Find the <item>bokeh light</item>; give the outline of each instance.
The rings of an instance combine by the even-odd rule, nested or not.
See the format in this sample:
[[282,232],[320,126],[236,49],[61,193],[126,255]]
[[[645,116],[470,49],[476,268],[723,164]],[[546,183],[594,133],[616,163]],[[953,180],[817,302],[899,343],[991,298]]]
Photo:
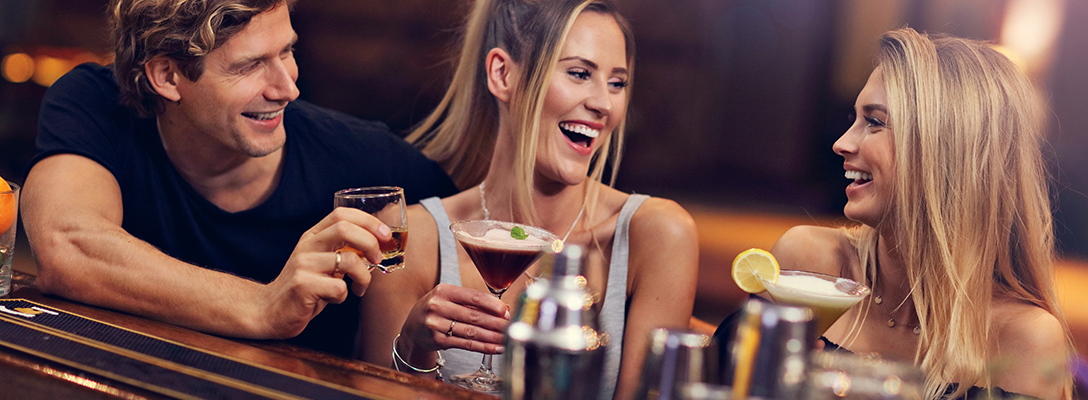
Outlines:
[[23,53],[16,53],[5,56],[0,63],[0,70],[5,80],[15,83],[20,83],[28,81],[32,77],[34,69],[34,59],[27,54]]
[[35,57],[35,67],[32,79],[38,84],[46,87],[50,86],[65,73],[72,68],[66,60],[49,56],[41,56]]

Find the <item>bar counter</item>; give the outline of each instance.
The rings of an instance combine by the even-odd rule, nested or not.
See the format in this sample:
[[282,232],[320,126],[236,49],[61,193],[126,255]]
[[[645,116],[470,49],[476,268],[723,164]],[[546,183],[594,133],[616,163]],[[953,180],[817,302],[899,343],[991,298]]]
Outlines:
[[[7,333],[0,338],[0,398],[35,399],[90,399],[113,398],[141,399],[188,398],[299,398],[315,397],[393,399],[496,399],[491,396],[403,373],[384,367],[297,347],[278,341],[256,341],[223,338],[140,317],[43,295],[33,285],[34,276],[15,271],[12,293],[0,298],[0,306],[6,306],[0,314],[0,325]],[[112,344],[39,324],[30,318],[18,318],[24,314],[42,314],[40,321],[61,318],[77,321],[75,325],[84,331],[91,325],[122,336],[117,343]],[[124,348],[134,342],[148,342],[152,351],[144,352]],[[135,375],[151,377],[146,382],[114,371],[126,368]],[[204,394],[171,389],[176,388],[206,387]],[[151,354],[184,354],[181,362]]]

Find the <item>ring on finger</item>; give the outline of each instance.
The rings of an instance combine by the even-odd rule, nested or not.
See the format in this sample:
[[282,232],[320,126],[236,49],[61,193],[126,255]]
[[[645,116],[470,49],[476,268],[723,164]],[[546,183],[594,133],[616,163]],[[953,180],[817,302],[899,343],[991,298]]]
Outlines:
[[335,276],[340,274],[339,266],[342,260],[342,255],[340,250],[336,250],[338,251],[335,251],[335,261],[333,275]]
[[456,321],[452,321],[451,319],[451,324],[449,328],[446,333],[446,336],[449,337],[453,336],[453,330],[456,323]]

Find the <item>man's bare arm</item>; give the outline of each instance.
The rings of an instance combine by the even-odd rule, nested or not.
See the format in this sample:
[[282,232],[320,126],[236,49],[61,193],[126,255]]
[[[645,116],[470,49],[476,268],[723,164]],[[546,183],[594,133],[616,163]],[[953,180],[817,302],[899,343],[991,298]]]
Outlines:
[[[184,263],[163,253],[149,244],[132,236],[121,228],[123,213],[120,189],[112,174],[96,162],[78,155],[62,154],[39,161],[29,173],[22,195],[22,210],[25,228],[39,263],[37,284],[42,291],[87,303],[120,310],[210,333],[244,338],[284,338],[297,335],[327,302],[342,302],[348,293],[345,282],[331,274],[335,261],[334,245],[349,241],[360,248],[378,247],[375,238],[363,229],[379,229],[376,220],[365,213],[335,212],[304,235],[278,278],[268,285]],[[353,253],[344,253],[339,268],[354,278],[360,295],[371,278],[363,262]]]

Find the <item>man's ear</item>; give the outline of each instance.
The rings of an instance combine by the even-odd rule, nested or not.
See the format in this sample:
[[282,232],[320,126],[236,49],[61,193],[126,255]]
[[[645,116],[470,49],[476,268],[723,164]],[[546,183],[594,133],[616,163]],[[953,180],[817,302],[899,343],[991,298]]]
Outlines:
[[505,103],[509,102],[517,75],[515,73],[517,67],[507,52],[500,48],[494,48],[488,52],[485,58],[485,63],[487,75],[487,82],[489,90],[498,100]]
[[145,73],[148,79],[150,86],[163,97],[170,101],[179,101],[181,96],[177,86],[177,82],[181,77],[175,61],[163,56],[156,56],[149,61],[144,65]]

